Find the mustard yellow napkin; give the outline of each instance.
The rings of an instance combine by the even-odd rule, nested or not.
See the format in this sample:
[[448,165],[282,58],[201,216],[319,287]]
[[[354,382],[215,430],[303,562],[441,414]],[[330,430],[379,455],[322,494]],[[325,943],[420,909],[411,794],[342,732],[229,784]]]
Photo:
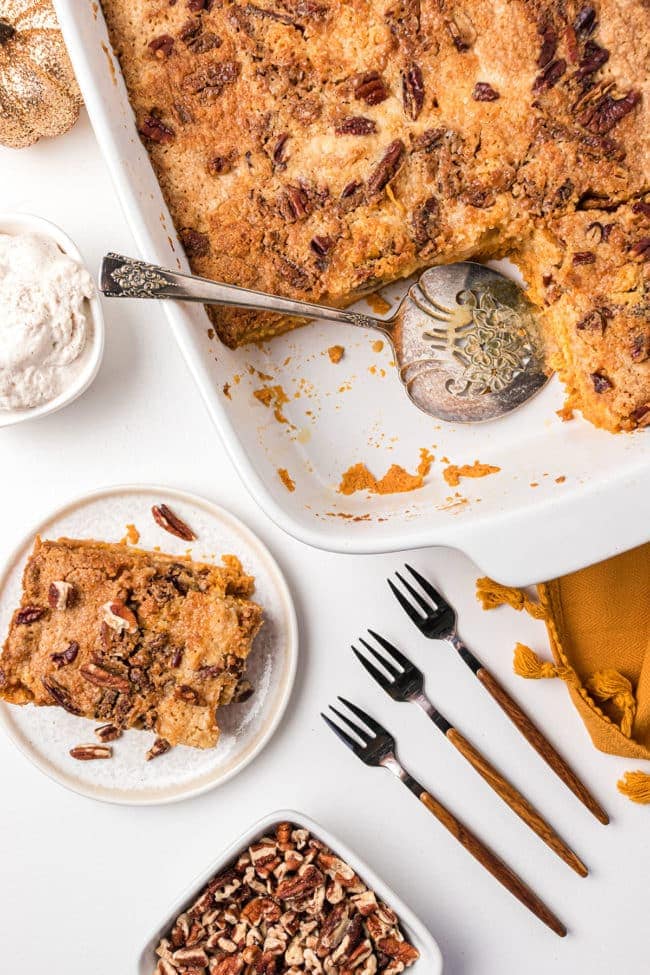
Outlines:
[[[477,580],[477,596],[486,610],[506,604],[545,620],[550,640],[553,662],[541,658],[529,647],[517,643],[514,655],[514,671],[526,678],[560,678],[566,682],[571,697],[596,747],[605,752],[632,758],[650,760],[650,547],[650,543],[609,560],[538,586],[539,601],[533,600],[522,590],[502,586],[487,578]],[[650,803],[650,774],[635,770],[626,774],[617,787],[633,801]]]

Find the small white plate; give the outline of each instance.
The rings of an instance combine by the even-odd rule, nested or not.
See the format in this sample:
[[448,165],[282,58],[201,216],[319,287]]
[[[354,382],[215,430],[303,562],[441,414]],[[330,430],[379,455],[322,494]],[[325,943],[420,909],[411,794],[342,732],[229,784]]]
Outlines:
[[[131,729],[114,743],[111,761],[80,762],[71,758],[68,751],[76,745],[93,741],[95,722],[68,714],[60,708],[0,705],[0,723],[20,750],[44,773],[79,794],[114,803],[148,805],[172,802],[202,793],[231,778],[257,755],[273,734],[288,703],[295,675],[298,647],[297,621],[291,595],[280,569],[262,542],[234,516],[208,500],[177,490],[153,486],[126,485],[101,489],[68,504],[34,528],[14,553],[0,577],[0,633],[6,634],[12,612],[20,601],[22,571],[37,532],[44,538],[72,537],[118,541],[125,536],[127,524],[134,524],[140,533],[138,547],[182,555],[189,551],[194,559],[219,562],[222,554],[235,554],[256,580],[254,597],[264,609],[265,620],[249,658],[247,674],[256,691],[245,703],[230,705],[219,710],[220,739],[216,748],[203,750],[180,746],[150,762],[144,756],[154,739],[153,733]],[[167,503],[199,536],[191,546],[158,527],[151,516],[151,505]]]
[[237,859],[238,855],[259,838],[270,833],[278,823],[288,821],[305,828],[329,847],[333,853],[347,862],[369,888],[395,912],[406,937],[420,951],[420,959],[406,971],[411,975],[442,975],[443,959],[436,941],[421,921],[381,879],[350,849],[321,825],[302,813],[292,810],[280,810],[266,816],[253,825],[217,857],[209,866],[173,903],[162,922],[148,940],[139,957],[137,965],[137,975],[153,975],[157,961],[155,950],[160,940],[168,931],[179,914],[192,903],[211,878]]
[[[74,365],[74,374],[69,385],[54,398],[31,408],[0,410],[0,428],[54,413],[73,402],[91,385],[99,370],[103,355],[105,331],[102,310],[98,293],[94,289],[91,298],[85,302],[88,332],[85,347]],[[31,214],[14,212],[1,212],[0,217],[0,233],[12,235],[32,233],[51,238],[62,251],[81,265],[86,266],[82,256],[75,244],[59,227],[43,218]]]

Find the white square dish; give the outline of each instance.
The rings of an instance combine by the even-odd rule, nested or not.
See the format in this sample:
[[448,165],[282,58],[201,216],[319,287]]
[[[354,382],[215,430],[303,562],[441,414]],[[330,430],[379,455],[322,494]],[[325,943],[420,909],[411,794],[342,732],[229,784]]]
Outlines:
[[[579,418],[564,424],[556,414],[564,399],[557,379],[520,410],[494,423],[466,426],[434,422],[409,404],[390,359],[388,347],[378,348],[377,335],[348,327],[316,323],[262,345],[229,350],[215,340],[202,307],[166,302],[163,309],[229,454],[251,494],[274,521],[297,538],[324,549],[353,553],[374,553],[434,545],[458,547],[477,562],[485,572],[508,584],[526,584],[560,575],[637,545],[650,538],[650,434],[613,435],[594,428]],[[90,117],[136,240],[140,256],[157,264],[188,269],[146,152],[139,140],[119,67],[112,54],[101,12],[92,0],[55,0],[55,5]],[[414,492],[378,496],[362,491],[346,497],[336,489],[350,465],[364,463],[380,478],[394,462],[413,472],[425,447],[437,458],[422,488]],[[477,460],[500,468],[500,472],[480,480],[463,480],[459,487],[449,487],[441,474],[447,463],[470,464]],[[280,390],[279,411],[254,397],[263,388]],[[345,346],[345,358],[335,366],[326,352],[335,343]],[[286,471],[296,486],[290,491],[278,472]]]
[[319,824],[304,814],[291,810],[281,810],[269,814],[254,824],[218,856],[200,876],[196,878],[171,906],[165,918],[152,934],[140,954],[137,965],[137,975],[153,975],[157,961],[155,950],[160,940],[171,927],[176,918],[197,896],[210,879],[234,861],[249,845],[270,832],[278,823],[288,821],[305,828],[329,847],[334,854],[346,861],[365,883],[396,913],[406,937],[420,951],[420,958],[407,971],[416,975],[442,975],[443,962],[439,947],[424,925],[384,882],[344,844]]

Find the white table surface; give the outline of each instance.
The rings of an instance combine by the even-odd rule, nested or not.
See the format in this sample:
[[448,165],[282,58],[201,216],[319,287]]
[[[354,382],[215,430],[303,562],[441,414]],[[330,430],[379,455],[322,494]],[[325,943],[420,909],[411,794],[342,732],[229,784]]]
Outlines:
[[[595,752],[561,682],[525,682],[511,674],[512,647],[517,639],[544,651],[547,645],[543,625],[506,609],[483,614],[472,595],[477,570],[463,555],[443,549],[415,552],[410,560],[439,580],[460,610],[462,634],[536,718],[612,815],[611,826],[601,827],[561,785],[445,645],[424,641],[388,597],[384,577],[401,562],[400,556],[339,556],[313,550],[281,533],[253,503],[227,459],[160,312],[154,305],[104,302],[108,341],[103,367],[93,387],[69,409],[43,420],[0,431],[0,557],[5,558],[33,523],[70,498],[108,483],[157,482],[198,492],[231,509],[264,539],[285,571],[295,599],[302,634],[298,677],[287,714],[271,743],[247,769],[228,784],[198,799],[159,808],[114,807],[75,796],[43,776],[0,736],[0,972],[123,975],[133,972],[138,949],[179,891],[248,824],[273,808],[292,806],[320,820],[368,861],[424,920],[442,947],[447,975],[534,975],[647,971],[647,896],[650,867],[650,810],[634,805],[616,793],[615,780],[633,763]],[[135,247],[85,117],[68,136],[18,152],[0,150],[0,209],[31,211],[59,223],[77,243],[93,270],[108,248],[131,254]],[[366,626],[377,628],[409,651],[426,672],[430,693],[448,716],[526,792],[592,868],[586,881],[573,874],[504,806],[415,708],[396,705],[369,682],[347,647]],[[318,712],[342,692],[382,717],[398,736],[402,757],[416,775],[514,866],[567,922],[571,934],[563,942],[542,926],[469,857],[410,794],[385,772],[364,768],[326,731]]]

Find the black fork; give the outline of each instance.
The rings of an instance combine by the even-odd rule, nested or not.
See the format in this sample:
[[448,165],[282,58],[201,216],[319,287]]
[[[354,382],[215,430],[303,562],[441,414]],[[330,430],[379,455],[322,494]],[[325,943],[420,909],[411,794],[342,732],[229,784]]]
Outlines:
[[581,876],[587,876],[587,868],[527,799],[499,772],[481,752],[456,729],[435,707],[425,691],[424,675],[410,660],[387,640],[370,629],[369,634],[384,652],[380,652],[362,637],[359,641],[366,650],[366,656],[353,646],[352,650],[363,666],[392,699],[399,702],[410,702],[418,704],[462,756],[511,809],[562,859]]
[[445,640],[454,647],[462,659],[521,733],[555,773],[601,823],[607,824],[610,818],[587,788],[540,730],[488,669],[479,661],[458,636],[456,627],[457,615],[455,610],[424,576],[407,564],[408,571],[422,589],[416,589],[400,572],[396,573],[397,578],[411,599],[389,578],[388,583],[397,600],[410,618],[424,635],[431,639]]
[[357,723],[337,708],[331,706],[331,710],[339,720],[339,724],[326,714],[322,714],[323,719],[346,746],[366,765],[386,768],[397,777],[465,848],[486,869],[524,905],[558,935],[562,937],[566,936],[566,928],[558,918],[517,874],[415,779],[406,771],[397,758],[394,738],[383,726],[353,703],[339,696],[338,700],[362,723]]

